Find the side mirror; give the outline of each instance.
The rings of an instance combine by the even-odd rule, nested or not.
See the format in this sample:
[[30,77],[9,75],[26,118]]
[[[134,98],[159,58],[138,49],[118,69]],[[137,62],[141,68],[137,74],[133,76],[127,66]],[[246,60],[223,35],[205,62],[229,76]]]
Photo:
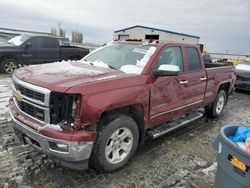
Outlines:
[[163,65],[160,65],[158,69],[157,70],[153,70],[152,74],[154,77],[169,76],[176,76],[180,73],[180,69],[179,66],[175,65],[172,65],[167,64]]
[[24,44],[24,48],[27,49],[31,47],[33,45],[29,42],[28,42]]

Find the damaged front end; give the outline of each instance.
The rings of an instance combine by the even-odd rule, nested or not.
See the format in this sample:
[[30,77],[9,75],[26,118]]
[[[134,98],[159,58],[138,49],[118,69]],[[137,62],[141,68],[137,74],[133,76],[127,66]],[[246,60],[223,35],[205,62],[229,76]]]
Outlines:
[[51,93],[50,102],[50,124],[58,124],[60,125],[62,129],[69,130],[80,130],[81,128],[80,124],[81,114],[81,95],[79,94],[69,94],[63,93],[53,92]]
[[92,151],[93,144],[96,138],[96,131],[88,131],[81,128],[82,101],[81,94],[77,94],[54,92],[44,88],[24,82],[14,77],[13,82],[13,96],[10,100],[9,106],[13,127],[18,138],[25,144],[29,144],[33,146],[37,149],[47,154],[51,159],[64,166],[75,169],[86,169],[88,166],[88,160]]

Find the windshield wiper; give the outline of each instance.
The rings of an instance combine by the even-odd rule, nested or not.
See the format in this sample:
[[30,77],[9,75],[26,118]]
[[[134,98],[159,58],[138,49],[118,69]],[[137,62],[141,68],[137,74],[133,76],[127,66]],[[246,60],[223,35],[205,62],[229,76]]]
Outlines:
[[[120,69],[113,66],[109,64],[105,63],[101,61],[100,62],[108,66],[108,68],[110,68],[116,70],[120,70]],[[81,59],[86,62],[90,65],[94,66],[98,66],[99,65],[95,65],[95,62],[91,62],[85,59]]]
[[119,70],[121,70],[111,65],[107,64],[108,67],[112,69]]

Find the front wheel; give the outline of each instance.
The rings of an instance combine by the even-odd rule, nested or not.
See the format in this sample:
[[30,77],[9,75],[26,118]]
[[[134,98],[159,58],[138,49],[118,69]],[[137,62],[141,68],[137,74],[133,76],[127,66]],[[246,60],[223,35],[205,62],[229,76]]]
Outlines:
[[224,90],[220,90],[215,100],[210,106],[205,108],[205,115],[211,118],[215,118],[221,115],[223,111],[225,104],[226,106],[227,96]]
[[15,59],[7,58],[9,59],[4,59],[1,63],[1,68],[4,73],[11,74],[15,71],[14,70],[18,68],[18,65],[16,60]]
[[103,126],[102,130],[98,134],[97,139],[92,153],[90,161],[95,168],[105,171],[110,172],[120,168],[125,165],[128,161],[134,154],[136,150],[138,145],[139,133],[137,125],[135,121],[131,117],[124,115],[120,115],[106,125],[100,125]]

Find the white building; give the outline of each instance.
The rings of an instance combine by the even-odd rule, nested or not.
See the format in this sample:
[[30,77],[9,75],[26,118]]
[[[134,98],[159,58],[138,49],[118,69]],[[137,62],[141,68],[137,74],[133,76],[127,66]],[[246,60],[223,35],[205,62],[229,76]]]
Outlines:
[[145,41],[146,40],[150,40],[150,39],[162,41],[170,41],[184,43],[197,44],[199,43],[199,39],[200,37],[192,35],[181,33],[166,30],[149,27],[137,25],[135,26],[134,26],[114,31],[114,40],[119,40],[123,41],[129,39],[133,40],[133,39]]

